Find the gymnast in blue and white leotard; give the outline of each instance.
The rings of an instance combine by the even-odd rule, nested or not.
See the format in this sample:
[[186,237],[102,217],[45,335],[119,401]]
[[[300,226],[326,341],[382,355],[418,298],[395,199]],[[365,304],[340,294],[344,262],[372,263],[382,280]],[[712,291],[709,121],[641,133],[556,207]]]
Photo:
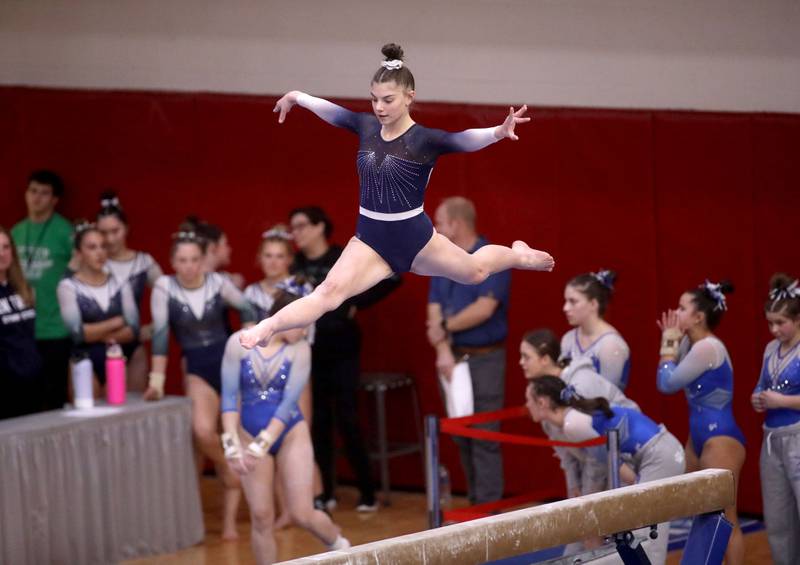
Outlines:
[[[689,405],[690,438],[686,445],[687,468],[689,472],[707,468],[723,468],[731,471],[737,484],[746,455],[744,435],[735,421],[732,406],[734,381],[731,361],[725,346],[712,332],[720,322],[727,308],[726,294],[733,292],[733,286],[726,282],[718,283],[707,282],[685,292],[680,297],[678,308],[663,313],[659,322],[662,332],[661,357],[657,372],[657,388],[668,395],[684,389]],[[726,553],[727,562],[739,563],[743,557],[744,547],[735,506],[725,509],[726,518],[735,526]]]
[[[566,359],[562,357],[558,338],[550,329],[542,328],[525,333],[520,344],[520,366],[529,382],[541,377],[550,376],[558,377],[582,396],[588,398],[603,397],[612,405],[639,410],[638,405],[611,382],[598,374],[590,360],[584,357],[576,360]],[[564,446],[554,446],[553,449],[564,473],[569,497],[581,496],[599,492],[608,488],[608,464],[603,458],[606,452],[605,446],[580,447]],[[541,421],[542,429],[551,441],[570,441],[565,435],[563,429],[546,421]],[[568,545],[565,549],[565,556],[577,553],[584,549],[583,543],[578,542]]]
[[425,127],[414,122],[408,112],[415,95],[414,77],[402,61],[402,49],[391,43],[382,50],[387,58],[373,77],[371,88],[373,113],[357,113],[322,99],[297,91],[291,91],[278,100],[274,112],[280,112],[279,124],[295,104],[308,109],[328,123],[355,133],[360,141],[356,160],[360,187],[359,212],[356,237],[350,241],[325,281],[311,294],[241,335],[242,344],[248,348],[267,340],[273,332],[295,327],[306,327],[350,298],[370,288],[390,275],[409,271],[428,276],[443,276],[463,283],[477,284],[493,273],[512,268],[550,271],[555,263],[548,253],[531,249],[522,241],[515,241],[511,248],[497,245],[486,245],[473,254],[469,254],[435,231],[423,207],[425,192],[438,157],[453,152],[476,151],[505,138],[516,139],[515,126],[530,119],[523,116],[527,108],[516,111],[511,108],[503,124],[496,127],[473,129],[455,133]]
[[707,282],[682,294],[677,310],[664,313],[659,324],[663,332],[661,355],[657,373],[657,387],[663,393],[672,394],[684,389],[689,405],[690,440],[693,454],[700,457],[707,441],[717,436],[729,436],[744,445],[744,437],[733,416],[732,404],[734,379],[731,361],[724,344],[710,332],[716,327],[727,307],[725,292],[732,292],[732,285],[718,285]]
[[[774,339],[767,344],[763,356],[762,368],[754,394],[759,394],[770,391],[786,396],[800,398],[800,341],[787,346],[778,339]],[[792,426],[800,422],[800,410],[786,406],[776,406],[768,408],[764,406],[766,414],[764,426],[768,430],[775,430]]]
[[267,451],[274,456],[279,450],[284,438],[303,417],[297,405],[299,396],[308,381],[310,370],[310,348],[305,339],[295,343],[283,343],[276,352],[266,357],[259,349],[245,350],[238,342],[238,336],[233,335],[228,341],[222,363],[222,381],[221,412],[239,412],[241,426],[254,438],[275,418],[283,423],[283,429]]
[[765,521],[773,562],[777,565],[800,564],[800,281],[783,273],[775,273],[770,282],[770,290],[765,306],[765,314],[770,331],[774,338],[765,348],[761,373],[756,388],[750,398],[756,412],[765,412],[764,435],[760,456],[760,478]]
[[706,441],[715,436],[729,436],[744,444],[744,437],[734,418],[732,406],[734,380],[731,362],[724,344],[716,337],[711,335],[692,344],[687,336],[683,338],[676,361],[665,361],[659,364],[657,384],[659,391],[668,395],[684,389],[689,406],[689,423],[691,442],[696,454],[701,454]]
[[[753,404],[759,412],[766,412],[760,458],[760,477],[766,527],[774,563],[784,565],[800,563],[800,313],[787,324],[794,330],[793,340],[783,343],[778,338],[770,342],[765,349],[762,371],[758,384],[753,394]],[[800,297],[795,300],[800,304]]]
[[292,238],[284,225],[278,225],[263,233],[259,248],[258,261],[264,275],[263,279],[247,286],[244,291],[244,296],[255,310],[259,320],[267,317],[274,304],[276,291],[281,289],[289,291],[299,296],[304,296],[313,292],[313,286],[308,282],[291,274],[290,269],[294,259],[294,250],[291,242]]
[[[636,474],[636,483],[642,483],[682,474],[685,468],[684,450],[679,441],[662,425],[657,424],[637,409],[610,405],[605,398],[582,398],[571,385],[567,385],[562,378],[549,375],[530,380],[527,394],[527,406],[534,420],[559,429],[567,441],[580,442],[606,436],[609,430],[619,430],[620,454]],[[658,538],[654,542],[648,541],[643,546],[652,563],[664,564],[666,558],[669,523],[658,524]],[[587,451],[599,460],[600,465],[607,462],[606,449]]]
[[572,278],[565,287],[563,309],[568,321],[574,328],[563,335],[561,342],[561,354],[563,358],[575,360],[587,358],[591,361],[596,371],[620,389],[624,391],[628,383],[630,368],[630,351],[628,345],[618,331],[604,319],[605,314],[613,293],[616,273],[606,270],[602,270],[596,273],[585,273]]
[[573,360],[588,359],[597,373],[622,390],[627,387],[630,371],[630,352],[629,347],[622,336],[615,330],[611,330],[602,334],[584,347],[580,341],[579,330],[575,328],[565,333],[561,342],[563,356]]
[[[296,402],[310,377],[311,349],[305,338],[303,329],[294,329],[277,334],[267,347],[246,350],[240,344],[236,333],[226,343],[222,366],[222,442],[228,464],[240,474],[251,513],[252,539],[256,562],[275,562],[275,543],[273,532],[275,480],[280,480],[285,495],[284,508],[294,523],[303,527],[332,549],[343,549],[350,545],[327,515],[313,507],[313,451],[309,429]],[[298,297],[280,289],[275,296],[270,315]]]
[[[278,225],[263,233],[259,250],[258,261],[264,274],[264,278],[247,286],[244,290],[244,296],[256,312],[256,321],[267,317],[275,302],[275,297],[278,291],[284,290],[301,297],[310,294],[313,290],[313,286],[301,276],[295,276],[290,273],[290,268],[293,263],[295,254],[291,241],[291,236],[284,225]],[[300,403],[304,414],[308,415],[311,411],[311,401],[310,394],[304,394],[301,398]],[[317,327],[313,324],[307,328],[306,340],[313,345]]]

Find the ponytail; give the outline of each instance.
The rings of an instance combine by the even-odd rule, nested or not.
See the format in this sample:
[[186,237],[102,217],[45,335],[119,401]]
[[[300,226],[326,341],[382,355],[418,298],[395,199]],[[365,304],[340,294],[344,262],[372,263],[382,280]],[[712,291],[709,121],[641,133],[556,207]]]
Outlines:
[[579,395],[573,386],[567,385],[561,378],[549,375],[530,380],[534,396],[545,397],[549,399],[554,407],[569,407],[590,415],[598,411],[602,412],[605,417],[611,418],[614,414],[607,399],[602,397],[586,398]]

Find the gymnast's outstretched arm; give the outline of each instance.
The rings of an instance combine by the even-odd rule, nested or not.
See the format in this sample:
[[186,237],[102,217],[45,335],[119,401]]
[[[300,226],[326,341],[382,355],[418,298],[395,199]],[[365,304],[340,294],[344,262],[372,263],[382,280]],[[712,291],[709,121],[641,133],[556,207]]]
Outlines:
[[311,111],[329,124],[356,132],[358,128],[358,118],[359,114],[321,98],[312,96],[300,91],[290,91],[278,100],[273,112],[279,113],[278,123],[283,123],[287,115],[296,104]]
[[531,117],[524,117],[528,107],[524,105],[516,111],[513,107],[509,107],[509,113],[501,125],[484,128],[473,128],[458,132],[448,132],[441,130],[431,130],[433,138],[431,142],[437,154],[445,154],[455,152],[472,152],[477,151],[505,138],[515,141],[519,139],[515,132],[516,125],[530,121]]

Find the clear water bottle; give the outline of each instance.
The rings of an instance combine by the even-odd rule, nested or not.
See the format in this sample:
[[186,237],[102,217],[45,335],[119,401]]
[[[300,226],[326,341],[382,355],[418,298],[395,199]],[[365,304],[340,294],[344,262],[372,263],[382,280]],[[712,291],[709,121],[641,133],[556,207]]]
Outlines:
[[440,464],[438,470],[440,505],[440,509],[444,510],[451,508],[452,496],[450,474],[445,466]]

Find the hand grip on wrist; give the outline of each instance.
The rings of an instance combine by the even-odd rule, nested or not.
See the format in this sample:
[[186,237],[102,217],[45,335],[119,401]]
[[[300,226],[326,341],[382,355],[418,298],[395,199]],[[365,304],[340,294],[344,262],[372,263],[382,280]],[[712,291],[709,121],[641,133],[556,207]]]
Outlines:
[[661,357],[677,357],[680,344],[682,337],[682,332],[676,328],[666,328],[662,333],[662,337],[660,353]]
[[241,458],[242,454],[241,445],[238,435],[232,434],[225,432],[220,435],[225,458],[228,459]]
[[268,453],[275,440],[266,430],[262,430],[247,447],[247,452],[257,458],[264,458]]
[[165,374],[160,372],[150,372],[149,374],[148,387],[156,391],[159,399],[164,396]]

